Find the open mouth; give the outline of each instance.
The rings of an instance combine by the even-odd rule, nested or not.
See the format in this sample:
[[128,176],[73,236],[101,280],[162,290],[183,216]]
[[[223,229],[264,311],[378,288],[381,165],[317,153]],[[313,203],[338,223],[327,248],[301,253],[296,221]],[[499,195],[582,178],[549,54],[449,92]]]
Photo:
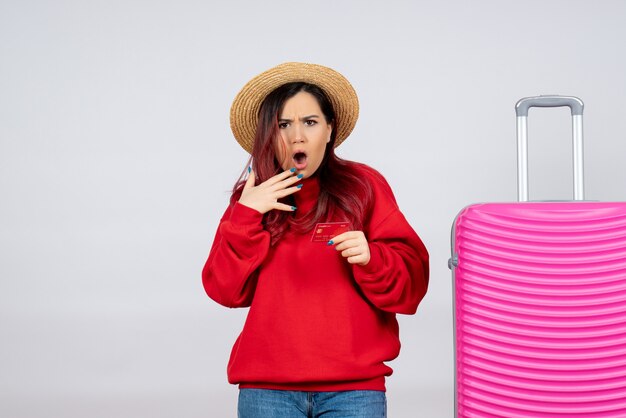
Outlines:
[[307,156],[305,152],[300,151],[295,153],[294,152],[293,158],[292,156],[296,169],[301,170],[305,168],[307,164]]

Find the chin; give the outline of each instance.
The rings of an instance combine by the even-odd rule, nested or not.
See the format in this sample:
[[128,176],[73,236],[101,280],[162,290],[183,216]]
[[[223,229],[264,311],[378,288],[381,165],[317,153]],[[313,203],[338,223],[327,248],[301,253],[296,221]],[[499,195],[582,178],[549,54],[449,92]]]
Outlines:
[[303,170],[299,172],[302,174],[303,174],[303,178],[307,178],[311,177],[316,174],[319,168],[320,167],[316,167],[313,169],[312,169],[308,167]]

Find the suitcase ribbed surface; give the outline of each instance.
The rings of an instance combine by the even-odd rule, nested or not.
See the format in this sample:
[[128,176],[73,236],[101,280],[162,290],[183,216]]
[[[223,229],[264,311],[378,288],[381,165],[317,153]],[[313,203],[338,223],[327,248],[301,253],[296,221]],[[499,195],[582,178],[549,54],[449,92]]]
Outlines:
[[626,417],[626,205],[622,203],[581,203],[529,203],[473,205],[463,210],[457,218],[454,234],[454,251],[459,257],[455,271],[456,368],[457,372],[457,416],[493,418],[578,417]]

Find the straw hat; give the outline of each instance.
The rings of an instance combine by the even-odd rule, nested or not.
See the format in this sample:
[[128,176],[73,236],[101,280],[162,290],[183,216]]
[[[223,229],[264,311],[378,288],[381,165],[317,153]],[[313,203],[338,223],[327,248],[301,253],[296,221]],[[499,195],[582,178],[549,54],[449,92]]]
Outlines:
[[252,152],[257,125],[260,105],[269,93],[282,85],[292,82],[306,82],[322,88],[330,100],[335,111],[336,147],[346,139],[353,129],[358,118],[359,108],[358,98],[354,89],[348,80],[333,69],[319,65],[306,63],[288,62],[272,68],[258,75],[248,82],[235,97],[230,110],[230,121],[231,129],[237,141],[248,153]]

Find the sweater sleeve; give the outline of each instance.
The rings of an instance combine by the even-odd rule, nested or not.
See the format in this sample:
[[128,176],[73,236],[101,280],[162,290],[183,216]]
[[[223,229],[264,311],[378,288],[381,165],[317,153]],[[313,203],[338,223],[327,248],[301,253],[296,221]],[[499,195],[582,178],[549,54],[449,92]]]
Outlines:
[[228,307],[243,307],[250,306],[253,298],[258,276],[257,268],[261,265],[268,252],[270,244],[270,233],[264,230],[261,222],[264,215],[237,202],[228,208],[220,221],[209,255],[202,272],[203,285],[208,296],[217,302]]
[[423,243],[398,208],[390,188],[381,176],[374,179],[375,204],[371,218],[364,228],[370,249],[370,260],[366,266],[353,265],[352,269],[356,281],[369,301],[381,310],[395,313],[414,314],[420,302],[426,294],[429,280],[429,255]]

